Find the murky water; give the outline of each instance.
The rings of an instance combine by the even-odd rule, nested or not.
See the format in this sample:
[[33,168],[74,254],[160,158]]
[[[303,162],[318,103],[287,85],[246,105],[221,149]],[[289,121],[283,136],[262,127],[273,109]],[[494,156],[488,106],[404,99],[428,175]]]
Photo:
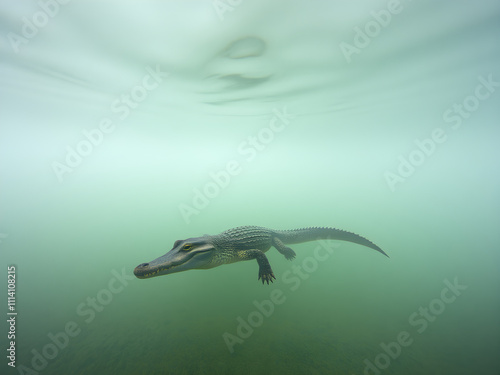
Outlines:
[[[0,232],[3,320],[0,341],[6,354],[15,340],[15,363],[4,355],[1,374],[496,374],[500,373],[499,189],[500,7],[496,1],[378,1],[353,3],[317,1],[229,1],[55,2],[47,1],[1,4],[0,27],[2,31],[0,78],[2,176]],[[291,262],[273,249],[266,253],[278,280],[265,287],[257,280],[258,265],[252,261],[140,280],[132,276],[134,267],[170,251],[175,240],[216,233],[241,225],[259,225],[279,230],[328,225],[362,234],[386,251],[390,258],[362,246],[338,241],[292,245],[298,257]],[[7,267],[14,264],[16,273],[15,326],[9,323]],[[16,338],[6,337],[12,325]]]

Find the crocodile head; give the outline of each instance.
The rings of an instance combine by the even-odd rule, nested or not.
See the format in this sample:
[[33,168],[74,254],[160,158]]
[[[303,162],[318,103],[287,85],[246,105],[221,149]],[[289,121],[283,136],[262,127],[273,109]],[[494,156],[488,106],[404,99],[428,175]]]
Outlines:
[[148,263],[144,263],[139,265],[134,269],[134,273],[137,278],[144,279],[194,269],[204,269],[214,267],[210,264],[215,249],[211,242],[209,236],[193,238],[183,240],[179,240],[175,242],[172,249],[164,255]]

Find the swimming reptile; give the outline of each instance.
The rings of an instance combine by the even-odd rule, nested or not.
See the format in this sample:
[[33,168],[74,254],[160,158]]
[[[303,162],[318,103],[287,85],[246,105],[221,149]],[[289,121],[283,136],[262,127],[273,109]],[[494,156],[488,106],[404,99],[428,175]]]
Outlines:
[[195,269],[207,269],[244,260],[256,259],[259,266],[258,279],[269,284],[275,277],[265,253],[273,246],[287,259],[292,260],[297,255],[294,251],[285,245],[324,239],[348,241],[374,249],[388,257],[386,253],[376,245],[365,238],[353,233],[333,228],[308,228],[292,230],[273,230],[256,226],[243,226],[227,230],[217,235],[207,235],[175,241],[172,249],[164,255],[148,263],[142,263],[133,270],[136,277],[142,279]]

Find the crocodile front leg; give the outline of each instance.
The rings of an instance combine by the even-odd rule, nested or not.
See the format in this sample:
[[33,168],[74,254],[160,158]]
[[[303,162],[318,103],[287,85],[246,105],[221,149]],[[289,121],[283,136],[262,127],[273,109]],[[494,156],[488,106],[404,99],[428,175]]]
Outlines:
[[261,250],[255,249],[251,249],[249,250],[243,250],[237,251],[237,255],[239,259],[243,260],[247,260],[256,259],[258,263],[259,267],[259,272],[258,279],[263,281],[261,283],[267,282],[268,285],[269,283],[274,281],[272,280],[277,278],[274,275],[268,260],[265,254]]

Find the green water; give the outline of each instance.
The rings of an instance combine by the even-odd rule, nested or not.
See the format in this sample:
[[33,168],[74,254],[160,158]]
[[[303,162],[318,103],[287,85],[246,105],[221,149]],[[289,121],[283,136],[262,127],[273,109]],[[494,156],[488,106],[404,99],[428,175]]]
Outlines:
[[[0,74],[1,131],[0,256],[2,323],[0,328],[1,374],[376,374],[500,374],[500,254],[499,101],[500,96],[499,5],[493,1],[363,2],[352,6],[335,2],[241,2],[221,9],[218,2],[108,2],[71,2],[45,9],[39,3],[0,5],[2,34]],[[140,280],[133,277],[133,267],[163,255],[179,239],[217,233],[241,225],[257,225],[275,229],[330,226],[358,233],[380,246],[391,258],[361,246],[338,241],[292,245],[298,256],[291,263],[273,248],[266,254],[277,278],[271,286],[257,281],[258,265],[252,261]],[[7,266],[16,266],[15,367],[9,366],[9,331]],[[48,22],[32,31],[22,22],[44,23],[43,8]],[[375,34],[365,45],[357,30]]]

